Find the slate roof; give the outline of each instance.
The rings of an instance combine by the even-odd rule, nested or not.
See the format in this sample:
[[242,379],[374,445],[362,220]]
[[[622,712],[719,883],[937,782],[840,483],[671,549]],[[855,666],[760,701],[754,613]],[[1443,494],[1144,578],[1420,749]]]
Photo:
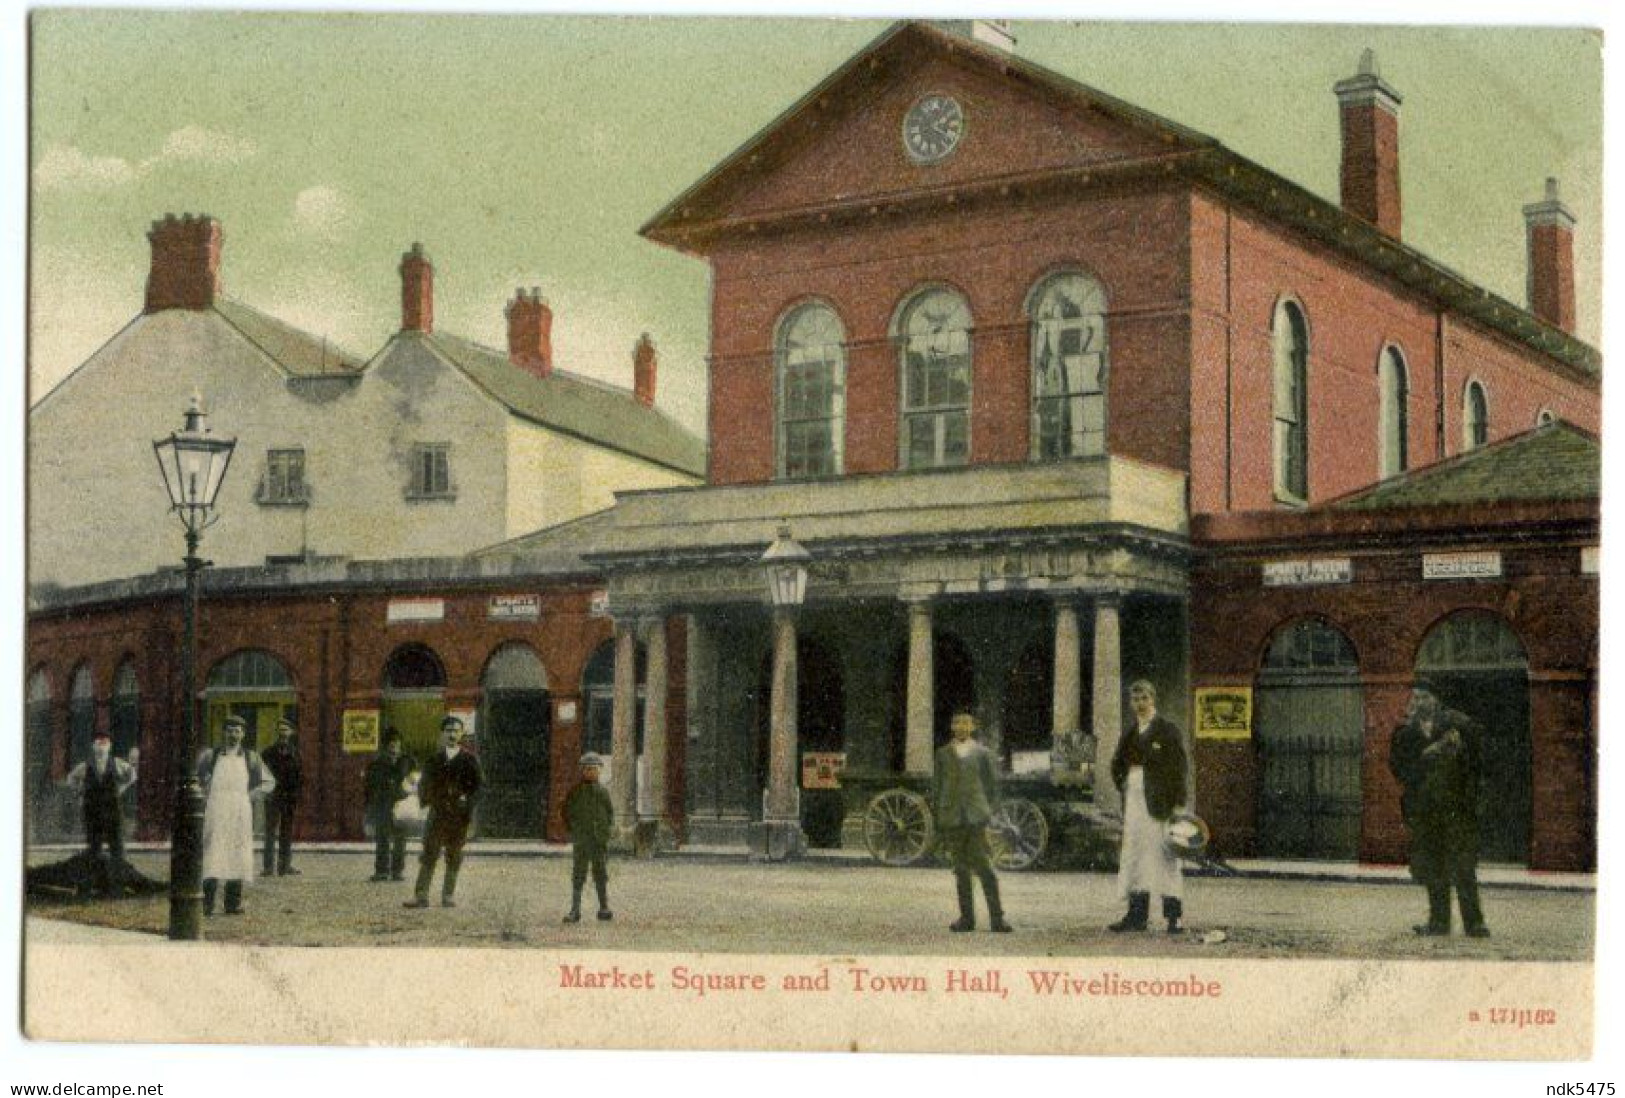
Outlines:
[[1600,494],[1600,445],[1597,438],[1564,421],[1558,420],[1532,430],[1323,504],[1324,511],[1365,511],[1535,500],[1543,501],[1597,499]]
[[525,534],[473,552],[469,556],[478,560],[505,559],[522,560],[528,569],[576,573],[599,571],[582,561],[586,554],[610,547],[615,529],[614,508],[610,507],[563,523]]
[[[1056,172],[1056,183],[1113,185],[1114,177],[1129,178],[1137,166],[1163,168],[1209,187],[1235,202],[1262,212],[1422,294],[1548,356],[1583,379],[1599,379],[1602,359],[1596,348],[1493,293],[1324,198],[1225,147],[1220,141],[1014,54],[915,20],[893,25],[658,212],[639,231],[648,238],[680,249],[727,224],[716,208],[736,179],[772,161],[772,150],[793,139],[794,121],[886,54],[908,48],[910,41],[969,60],[1144,132],[1156,134],[1169,150],[1160,156],[1111,168],[1094,167]],[[802,212],[815,223],[873,206],[874,198],[846,204],[836,203]],[[751,217],[750,226],[797,217],[793,214]],[[994,177],[978,185],[995,194],[1004,180]]]
[[707,443],[662,411],[642,404],[627,390],[557,369],[544,378],[513,364],[505,353],[439,331],[423,337],[441,357],[471,378],[479,386],[515,414],[540,425],[700,478],[706,474]]
[[213,308],[218,315],[294,377],[326,377],[356,375],[365,367],[365,361],[322,338],[303,331],[240,302],[217,298]]

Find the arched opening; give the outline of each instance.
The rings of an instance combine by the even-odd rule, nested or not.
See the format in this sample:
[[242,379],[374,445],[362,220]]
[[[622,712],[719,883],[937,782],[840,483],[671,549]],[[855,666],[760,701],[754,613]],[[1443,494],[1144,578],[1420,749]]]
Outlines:
[[1309,339],[1307,323],[1301,308],[1294,302],[1286,299],[1277,306],[1273,328],[1273,345],[1274,485],[1277,499],[1290,502],[1306,502],[1309,493],[1308,462],[1308,381]]
[[1431,627],[1417,655],[1416,673],[1433,684],[1442,705],[1466,715],[1477,723],[1481,732],[1480,855],[1485,861],[1523,863],[1528,860],[1532,796],[1528,660],[1520,640],[1501,616],[1487,610],[1458,611]]
[[1259,766],[1257,845],[1260,857],[1354,861],[1358,857],[1362,806],[1363,702],[1357,656],[1347,637],[1335,625],[1308,617],[1288,624],[1276,631],[1266,651],[1256,684],[1255,742]]
[[114,756],[126,757],[131,749],[140,746],[141,730],[140,687],[133,659],[125,659],[116,673],[110,711],[109,728]]
[[1463,399],[1463,433],[1462,446],[1464,452],[1483,447],[1489,439],[1489,413],[1486,389],[1480,381],[1472,380],[1465,387]]
[[81,664],[74,672],[70,680],[69,737],[69,753],[67,764],[69,768],[88,758],[96,728],[96,705],[93,676],[88,665]]
[[381,729],[393,729],[402,735],[403,751],[420,763],[438,749],[440,725],[446,714],[444,695],[446,683],[444,666],[435,651],[420,643],[411,643],[397,648],[389,657],[384,668],[381,696]]
[[276,741],[276,723],[283,718],[298,723],[297,694],[287,669],[276,657],[262,650],[243,650],[218,662],[208,673],[204,693],[206,712],[206,747],[219,744],[227,716],[240,716],[248,727],[243,743],[260,750]]
[[[978,712],[974,660],[967,645],[954,634],[937,628],[933,638],[933,751],[950,740],[949,724],[952,716],[957,711]],[[908,646],[906,640],[898,649],[893,662],[891,718],[889,730],[890,768],[901,773],[905,767],[907,714]]]
[[[803,767],[807,754],[844,752],[845,693],[840,661],[826,646],[807,636],[797,637],[797,782],[800,789],[801,824],[809,846],[823,848],[840,847],[845,800],[840,789],[807,788],[803,781]],[[756,790],[766,790],[769,780],[772,655],[770,651],[764,658],[758,677]]]
[[41,668],[30,675],[27,686],[25,769],[29,813],[30,841],[44,836],[49,824],[53,789],[52,775],[54,735],[50,679]]
[[794,478],[839,475],[843,470],[845,383],[846,364],[845,331],[833,309],[815,301],[795,307],[782,321],[775,342],[777,406],[778,473],[781,477]]
[[1032,454],[1038,460],[1097,455],[1105,453],[1107,377],[1105,294],[1099,282],[1080,272],[1063,272],[1045,279],[1031,296],[1029,311],[1032,379]]
[[1379,367],[1380,404],[1379,409],[1379,476],[1384,479],[1403,473],[1408,467],[1408,412],[1409,388],[1406,364],[1398,347],[1387,347],[1382,354]]
[[902,310],[893,331],[900,351],[901,394],[900,457],[904,469],[927,469],[964,465],[970,458],[970,413],[973,378],[970,310],[962,294],[945,287],[931,287],[916,293]]
[[540,838],[545,830],[550,774],[551,701],[546,673],[536,653],[523,642],[510,642],[499,647],[490,658],[481,679],[482,694],[478,722],[480,753],[487,788],[480,801],[481,835],[494,838]]

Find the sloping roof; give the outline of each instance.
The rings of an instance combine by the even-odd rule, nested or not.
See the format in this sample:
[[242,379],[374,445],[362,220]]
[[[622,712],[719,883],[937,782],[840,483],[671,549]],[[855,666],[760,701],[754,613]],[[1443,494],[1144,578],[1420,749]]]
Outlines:
[[[798,139],[794,122],[865,72],[882,64],[886,54],[907,49],[911,43],[954,55],[1160,138],[1168,152],[1141,163],[1203,184],[1231,200],[1261,212],[1512,339],[1545,354],[1583,378],[1599,378],[1602,360],[1596,348],[1482,287],[1323,198],[1225,147],[1216,139],[1003,50],[918,22],[903,22],[888,29],[652,217],[639,231],[651,240],[682,248],[708,233],[731,227],[714,209],[744,174],[761,168]],[[852,203],[834,203],[809,210],[748,218],[749,229],[775,222],[793,223],[801,217],[818,224],[869,209],[875,200],[867,197]],[[1134,174],[1135,164],[1111,170],[1062,170],[1047,182],[1069,186],[1112,185]],[[991,195],[1009,186],[1012,180],[995,177],[980,185]],[[1044,181],[1022,177],[1021,184],[1037,190]],[[977,199],[976,187],[961,188],[961,197]]]
[[705,476],[707,451],[704,440],[661,411],[640,403],[630,391],[555,369],[544,378],[512,363],[506,354],[449,334],[437,332],[423,337],[443,357],[516,415],[548,427],[699,478]]
[[329,377],[359,374],[366,361],[319,337],[303,331],[240,302],[218,298],[213,307],[215,312],[294,377]]
[[1540,501],[1596,499],[1600,493],[1600,446],[1597,438],[1559,419],[1528,432],[1398,477],[1322,505],[1328,511],[1363,511],[1536,500]]
[[598,571],[583,562],[583,555],[610,547],[615,530],[614,511],[611,507],[562,523],[526,534],[472,552],[469,557],[480,560],[502,559],[523,561],[526,568],[538,568],[549,571],[582,572]]

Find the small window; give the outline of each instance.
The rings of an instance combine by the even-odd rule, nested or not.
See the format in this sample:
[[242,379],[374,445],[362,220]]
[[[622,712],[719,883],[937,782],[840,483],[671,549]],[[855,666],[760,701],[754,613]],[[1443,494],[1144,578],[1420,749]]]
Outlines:
[[1408,383],[1406,365],[1400,351],[1393,346],[1383,352],[1379,366],[1380,407],[1379,412],[1379,475],[1385,479],[1403,472],[1408,468]]
[[1483,446],[1488,442],[1489,432],[1487,396],[1484,386],[1477,380],[1469,381],[1464,393],[1463,410],[1463,451],[1470,451]]
[[258,501],[265,504],[300,504],[307,501],[305,474],[305,452],[301,449],[268,450],[265,476]]
[[454,495],[450,473],[449,443],[421,444],[414,447],[412,458],[412,479],[408,494],[409,498],[446,498]]

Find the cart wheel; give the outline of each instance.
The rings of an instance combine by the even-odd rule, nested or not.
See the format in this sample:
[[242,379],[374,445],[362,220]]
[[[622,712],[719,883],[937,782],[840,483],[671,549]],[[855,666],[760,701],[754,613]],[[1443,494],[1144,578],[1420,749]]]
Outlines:
[[919,862],[931,847],[934,834],[931,812],[924,797],[904,789],[891,789],[877,795],[869,804],[864,816],[864,839],[866,847],[875,859],[889,866],[907,866]]
[[1045,852],[1049,839],[1049,825],[1041,809],[1031,801],[1020,798],[1005,799],[1001,811],[988,825],[987,834],[990,853],[996,867],[1005,870],[1025,870],[1037,864]]

